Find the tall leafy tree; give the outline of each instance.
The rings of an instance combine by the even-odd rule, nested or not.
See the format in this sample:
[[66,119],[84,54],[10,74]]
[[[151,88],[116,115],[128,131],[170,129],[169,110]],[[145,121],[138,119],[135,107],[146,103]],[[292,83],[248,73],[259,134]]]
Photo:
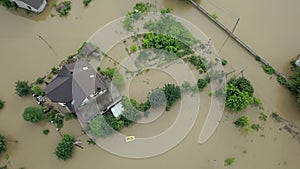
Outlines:
[[23,115],[23,119],[26,121],[33,123],[36,123],[44,119],[44,115],[41,109],[40,109],[36,107],[29,107],[25,108]]
[[65,136],[64,134],[60,143],[59,143],[55,150],[55,153],[59,160],[60,159],[61,159],[65,161],[66,160],[70,158],[71,158],[71,157],[73,153],[73,151],[75,140],[71,135],[65,134]]
[[24,96],[28,95],[31,91],[31,87],[28,85],[28,81],[18,81],[14,84],[16,84],[16,94],[18,94],[20,96]]

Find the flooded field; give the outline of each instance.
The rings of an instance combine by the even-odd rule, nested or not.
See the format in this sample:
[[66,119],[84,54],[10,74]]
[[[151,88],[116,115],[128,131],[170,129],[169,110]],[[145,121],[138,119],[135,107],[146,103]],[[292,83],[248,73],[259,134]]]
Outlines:
[[[80,46],[85,41],[98,29],[113,20],[125,15],[137,1],[123,0],[125,1],[113,0],[98,1],[94,0],[86,9],[80,1],[73,1],[71,13],[67,18],[61,18],[57,15],[51,18],[50,13],[56,13],[50,8],[45,9],[48,15],[36,16],[27,16],[24,11],[14,12],[0,6],[0,43],[1,57],[0,70],[2,79],[1,83],[0,98],[6,101],[4,109],[0,111],[0,133],[12,140],[18,140],[18,143],[8,142],[9,165],[3,153],[0,158],[0,166],[7,164],[9,168],[17,169],[23,167],[30,169],[45,169],[62,168],[71,169],[94,168],[164,168],[219,169],[224,168],[224,158],[235,157],[234,165],[226,168],[243,169],[257,168],[262,169],[287,169],[299,166],[300,147],[299,142],[288,133],[280,129],[285,124],[276,122],[270,117],[266,122],[259,120],[260,109],[253,107],[242,113],[249,116],[252,122],[261,124],[264,129],[258,132],[246,133],[235,127],[232,122],[242,115],[225,112],[216,133],[204,144],[198,144],[198,138],[210,105],[209,88],[205,89],[200,95],[201,99],[199,112],[194,127],[184,140],[174,148],[167,152],[158,156],[142,159],[123,158],[112,154],[98,147],[86,144],[87,136],[82,135],[80,124],[75,120],[66,123],[61,132],[71,134],[83,142],[84,149],[75,148],[73,157],[66,162],[57,159],[53,152],[60,138],[54,126],[44,123],[36,125],[30,124],[23,120],[22,115],[24,108],[30,105],[37,106],[36,102],[30,97],[20,98],[15,93],[14,83],[18,80],[34,81],[37,77],[43,75],[68,55],[75,53]],[[289,60],[299,54],[300,34],[300,23],[296,22],[300,15],[298,8],[300,2],[295,0],[288,3],[284,3],[280,1],[270,1],[262,2],[257,0],[249,2],[233,0],[225,1],[203,0],[199,3],[211,13],[215,13],[220,21],[232,30],[237,18],[241,18],[236,30],[236,34],[276,68],[283,72],[289,73]],[[203,15],[190,5],[175,1],[164,0],[154,2],[158,6],[166,6],[174,9],[173,13],[189,21],[198,27],[212,40],[213,44],[220,53],[220,57],[227,59],[229,63],[226,69],[239,71],[244,68],[244,74],[252,83],[255,89],[255,96],[262,99],[264,108],[263,112],[267,114],[274,112],[300,127],[300,113],[296,106],[294,97],[285,89],[278,84],[276,78],[265,74],[254,58],[229,38],[223,46],[227,36]],[[157,80],[163,78],[167,81],[173,81],[168,75],[151,70],[148,75],[152,78],[147,77],[146,74],[136,77],[130,88],[130,95],[134,98],[143,100],[150,87],[159,87],[165,82]],[[134,125],[130,128],[123,131],[125,134],[135,132],[142,136],[146,136],[144,130],[154,134],[167,127],[176,117],[176,111],[173,116],[163,116],[158,121],[158,126],[151,123],[144,126]],[[124,51],[116,51],[112,49],[109,55],[119,58],[118,54],[124,54]],[[50,133],[47,137],[41,132],[45,129],[50,129]],[[153,73],[160,74],[153,79]],[[108,61],[101,64],[112,65]],[[176,104],[174,109],[181,106]],[[46,40],[41,40],[39,36]]]

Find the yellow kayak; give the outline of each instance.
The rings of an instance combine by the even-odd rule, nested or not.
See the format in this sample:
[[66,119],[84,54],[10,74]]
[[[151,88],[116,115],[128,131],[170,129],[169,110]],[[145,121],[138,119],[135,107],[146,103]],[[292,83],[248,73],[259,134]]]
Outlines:
[[135,136],[126,136],[125,139],[126,142],[131,142],[135,140]]

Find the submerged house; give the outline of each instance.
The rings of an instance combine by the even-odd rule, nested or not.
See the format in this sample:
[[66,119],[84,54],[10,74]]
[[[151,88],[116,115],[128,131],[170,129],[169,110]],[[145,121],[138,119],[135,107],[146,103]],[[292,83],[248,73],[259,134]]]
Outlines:
[[[103,77],[97,73],[91,65],[85,60],[81,60],[74,63],[68,64],[62,67],[56,78],[55,78],[49,83],[45,89],[46,95],[52,102],[55,102],[65,107],[72,113],[76,113],[82,121],[88,121],[97,114],[103,114],[112,110],[115,112],[114,114],[120,114],[120,111],[116,112],[116,107],[120,108],[120,103],[121,97],[120,93],[111,86],[111,81],[107,77]],[[97,101],[97,106],[83,106],[89,103],[93,99]],[[79,110],[84,109],[86,110]]]
[[57,77],[50,82],[45,89],[46,95],[52,102],[56,102],[60,104],[60,105],[64,105],[68,108],[70,112],[75,112],[86,100],[95,96],[106,92],[108,87],[100,76],[92,67],[87,61],[82,60],[77,62],[65,65],[58,74]]
[[10,0],[11,2],[15,3],[18,7],[26,9],[30,11],[36,12],[39,13],[43,11],[47,4],[47,1],[45,0]]

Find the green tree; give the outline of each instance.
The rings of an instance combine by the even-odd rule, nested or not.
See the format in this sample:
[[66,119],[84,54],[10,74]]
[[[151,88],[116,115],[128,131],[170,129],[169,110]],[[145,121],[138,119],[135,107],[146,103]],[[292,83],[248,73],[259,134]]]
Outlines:
[[234,111],[239,111],[243,110],[243,109],[248,107],[249,105],[253,103],[253,97],[250,96],[248,92],[242,91],[240,91],[238,87],[230,83],[226,85],[226,95],[225,106],[233,110]]
[[137,104],[138,103],[136,103],[127,97],[123,96],[122,99],[121,103],[123,107],[123,110],[120,117],[123,122],[124,120],[124,125],[127,126],[135,122],[136,121],[138,121],[141,117],[137,108],[136,109]]
[[124,87],[125,83],[124,78],[120,72],[115,68],[109,68],[111,67],[107,68],[104,70],[100,70],[100,72],[102,75],[106,75],[107,76],[111,79],[113,84],[117,86],[119,88],[120,88]]
[[37,84],[43,84],[46,77],[47,76],[42,76],[44,77],[38,77],[35,82]]
[[235,159],[236,158],[230,157],[232,158],[228,158],[224,160],[224,166],[228,166],[234,163]]
[[232,78],[231,78],[228,83],[228,84],[232,84],[237,87],[240,91],[246,92],[251,96],[253,96],[254,90],[254,89],[250,81],[247,79],[243,77],[235,78],[236,77]]
[[59,159],[65,160],[64,161],[68,159],[72,156],[73,152],[73,151],[75,140],[73,137],[67,134],[65,134],[65,136],[64,134],[60,143],[59,143],[55,150],[55,153],[58,158]]
[[45,92],[44,91],[41,87],[37,85],[33,85],[31,89],[32,93],[35,94],[39,96],[45,96]]
[[148,95],[148,101],[149,101],[151,106],[154,108],[156,108],[162,106],[166,104],[166,97],[164,93],[161,89],[156,89],[154,90],[150,93]]
[[16,87],[16,94],[18,94],[20,96],[25,96],[29,94],[31,90],[31,88],[28,84],[28,81],[18,81],[14,84],[16,84],[15,89]]
[[5,136],[4,138],[4,136],[0,134],[0,156],[1,154],[2,153],[7,151]]
[[165,95],[167,101],[167,105],[166,110],[170,110],[171,106],[178,100],[181,98],[181,92],[180,87],[175,85],[176,84],[165,84],[163,88],[162,89]]
[[91,120],[89,125],[90,131],[93,136],[100,137],[104,137],[110,135],[114,132],[113,128],[109,126],[109,125],[106,121],[103,115],[98,115],[96,116]]
[[251,129],[258,131],[262,128],[259,124],[252,124],[251,127]]
[[4,101],[0,99],[0,110],[4,107],[5,101]]
[[241,127],[245,128],[249,127],[250,123],[250,121],[249,117],[245,116],[243,116],[237,119],[237,120],[233,122],[236,126],[237,127]]
[[32,123],[36,123],[44,119],[44,115],[41,109],[40,109],[36,107],[26,107],[23,114],[23,118],[24,120]]
[[92,0],[83,0],[83,3],[86,8]]
[[117,131],[121,131],[119,130],[124,126],[124,122],[119,118],[121,117],[117,117],[117,119],[113,114],[109,113],[110,114],[105,114],[104,117],[107,124],[115,130]]
[[130,48],[132,53],[136,52],[137,50],[137,46],[136,45],[132,45]]
[[197,86],[199,90],[203,90],[207,85],[207,83],[208,83],[206,79],[198,79],[197,84]]

